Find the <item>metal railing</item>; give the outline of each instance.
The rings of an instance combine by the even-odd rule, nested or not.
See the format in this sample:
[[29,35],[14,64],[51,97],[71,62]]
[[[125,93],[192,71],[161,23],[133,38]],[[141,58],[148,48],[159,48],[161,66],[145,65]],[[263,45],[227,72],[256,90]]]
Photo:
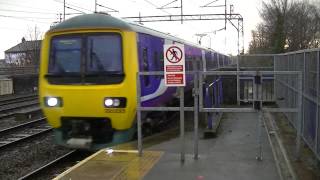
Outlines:
[[[320,108],[319,104],[320,100],[320,49],[312,49],[280,54],[239,56],[237,62],[236,71],[208,71],[204,70],[188,72],[190,74],[194,74],[194,102],[197,102],[194,107],[184,107],[184,92],[183,88],[179,88],[180,96],[180,107],[142,107],[139,98],[141,93],[138,88],[138,107],[137,112],[138,116],[138,129],[140,132],[139,139],[139,149],[140,155],[142,155],[141,126],[141,111],[180,111],[180,120],[181,156],[181,160],[184,161],[184,111],[193,111],[195,124],[194,131],[194,158],[197,159],[198,155],[198,114],[202,112],[212,113],[213,112],[259,112],[259,118],[257,127],[259,147],[261,149],[261,124],[263,112],[277,112],[284,113],[289,121],[296,130],[297,134],[296,139],[296,147],[295,149],[297,158],[299,158],[302,139],[314,153],[319,160],[320,158],[320,132],[319,134]],[[204,100],[204,88],[211,86],[205,81],[208,76],[222,77],[227,76],[234,76],[237,82],[237,98],[238,106],[242,102],[248,102],[252,103],[252,107],[239,108],[212,107],[206,107]],[[164,72],[139,72],[137,76],[138,87],[140,88],[140,76],[149,75],[158,75],[162,76]],[[263,106],[263,102],[275,102],[278,107],[269,107]],[[261,151],[257,153],[258,159],[262,157]],[[245,63],[247,57],[251,58]],[[262,61],[267,61],[260,66]]]
[[[148,76],[152,75],[163,76],[163,72],[137,72],[137,95],[138,99],[137,108],[138,137],[138,144],[139,156],[142,156],[142,118],[141,113],[144,111],[180,111],[180,132],[181,154],[181,162],[184,162],[185,158],[184,131],[184,111],[194,111],[194,159],[198,159],[198,125],[199,119],[198,115],[202,112],[207,113],[220,112],[218,113],[229,112],[247,113],[250,112],[259,114],[257,124],[257,139],[258,149],[256,158],[261,161],[262,157],[262,129],[261,131],[262,123],[262,112],[273,112],[296,113],[299,118],[301,115],[301,99],[299,95],[301,96],[302,84],[302,77],[300,71],[193,71],[186,74],[193,74],[194,80],[193,88],[194,102],[194,107],[184,107],[184,87],[179,87],[180,107],[143,107],[141,101],[141,91],[140,76]],[[220,77],[227,76],[240,76],[243,75],[254,78],[254,82],[255,86],[252,100],[253,104],[252,107],[247,107],[243,108],[239,107],[232,108],[216,107],[206,107],[204,99],[204,88],[208,86],[206,79],[210,76]],[[263,107],[263,89],[262,78],[275,75],[296,76],[298,84],[301,88],[298,88],[295,99],[300,100],[297,104],[297,107],[279,108],[268,108]],[[300,138],[297,138],[296,142],[297,146],[296,152],[300,153]],[[300,137],[301,131],[298,131],[298,137]]]
[[[180,113],[180,139],[181,145],[180,149],[181,155],[181,162],[185,162],[185,149],[184,140],[185,136],[184,135],[185,131],[184,120],[184,115],[185,111],[190,111],[194,112],[194,134],[195,138],[194,145],[194,158],[197,159],[198,157],[198,104],[194,103],[194,106],[190,107],[185,107],[184,105],[185,101],[184,94],[184,87],[178,87],[179,91],[180,106],[178,107],[143,107],[141,101],[141,89],[140,76],[163,76],[165,72],[159,71],[161,72],[139,72],[138,71],[136,81],[137,79],[137,118],[138,140],[138,146],[139,156],[142,156],[142,119],[141,112],[144,111],[175,111]],[[198,102],[197,89],[198,84],[197,75],[195,72],[186,72],[186,74],[193,74],[194,76],[194,102],[197,102]]]
[[[296,81],[295,77],[289,76],[285,76],[275,75],[273,83],[273,98],[278,106],[282,108],[297,106],[298,100],[295,93],[302,92],[301,109],[302,109],[301,116],[302,119],[300,124],[299,116],[289,112],[285,113],[286,117],[298,133],[301,130],[301,136],[304,141],[320,161],[320,137],[319,128],[320,114],[319,116],[320,108],[319,104],[320,100],[320,81],[320,49],[307,49],[298,51],[280,54],[268,54],[252,55],[238,56],[237,68],[239,71],[247,68],[245,67],[256,65],[256,67],[260,66],[260,68],[271,68],[275,71],[301,71],[301,78],[302,88],[300,92],[299,85],[300,81]],[[239,104],[244,98],[241,97],[241,78],[239,78],[237,87],[239,90],[237,97]],[[268,61],[260,64],[263,60]],[[256,62],[253,62],[255,58]]]

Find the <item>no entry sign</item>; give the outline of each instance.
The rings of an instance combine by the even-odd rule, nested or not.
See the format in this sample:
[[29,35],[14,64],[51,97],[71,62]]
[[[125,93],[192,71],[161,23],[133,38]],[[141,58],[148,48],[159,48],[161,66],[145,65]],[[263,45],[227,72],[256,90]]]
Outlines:
[[180,44],[165,44],[164,47],[164,71],[165,85],[168,86],[185,86],[186,83],[185,78],[185,61],[184,46]]

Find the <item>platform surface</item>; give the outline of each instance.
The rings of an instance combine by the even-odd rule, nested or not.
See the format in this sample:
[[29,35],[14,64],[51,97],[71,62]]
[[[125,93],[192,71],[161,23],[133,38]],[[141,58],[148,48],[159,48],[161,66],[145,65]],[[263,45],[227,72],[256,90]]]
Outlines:
[[257,161],[256,159],[258,145],[257,142],[257,115],[252,113],[226,113],[223,117],[218,137],[213,139],[201,139],[202,134],[200,132],[199,149],[199,160],[193,160],[193,132],[186,132],[185,146],[186,154],[186,158],[183,165],[180,161],[180,142],[178,137],[166,141],[152,146],[145,149],[143,158],[138,159],[136,151],[128,151],[127,147],[122,151],[116,151],[110,154],[103,150],[88,158],[59,176],[55,179],[136,179],[157,180],[169,180],[173,179],[182,180],[200,180],[204,179],[225,180],[235,180],[239,179],[252,180],[276,180],[280,179],[277,171],[272,152],[268,142],[264,128],[262,127],[263,161]]
[[220,131],[217,138],[211,139],[200,139],[199,144],[199,160],[193,160],[193,133],[191,132],[186,134],[186,159],[184,164],[180,164],[180,153],[179,138],[174,139],[151,147],[147,150],[156,150],[165,152],[159,161],[143,179],[150,180],[176,179],[191,180],[209,179],[220,180],[276,180],[280,179],[269,143],[267,137],[266,131],[262,127],[262,140],[263,160],[258,162],[255,158],[257,154],[258,141],[257,134],[257,121],[258,115],[253,113],[225,113],[221,123]]

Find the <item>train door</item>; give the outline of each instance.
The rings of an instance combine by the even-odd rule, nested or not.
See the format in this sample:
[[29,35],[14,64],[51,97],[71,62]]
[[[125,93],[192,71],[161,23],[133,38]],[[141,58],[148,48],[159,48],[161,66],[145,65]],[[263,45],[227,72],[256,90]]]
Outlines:
[[[144,34],[139,34],[139,41],[138,45],[139,57],[139,68],[141,72],[159,71],[161,65],[160,58],[160,53],[162,53],[163,49],[163,43],[161,43],[161,39],[159,38]],[[142,92],[142,96],[153,93],[153,92],[157,90],[158,87],[161,80],[161,77],[157,76],[142,76],[141,79]]]

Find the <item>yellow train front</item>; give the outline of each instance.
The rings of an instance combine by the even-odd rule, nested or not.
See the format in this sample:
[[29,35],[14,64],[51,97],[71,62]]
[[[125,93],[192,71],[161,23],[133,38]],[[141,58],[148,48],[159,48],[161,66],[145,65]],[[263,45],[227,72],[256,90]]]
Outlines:
[[130,140],[133,136],[134,130],[136,106],[136,73],[138,69],[136,33],[130,29],[130,25],[108,15],[96,14],[77,16],[50,29],[46,34],[42,44],[40,72],[39,79],[39,93],[41,106],[50,125],[54,128],[55,138],[57,143],[69,147],[95,149]]

